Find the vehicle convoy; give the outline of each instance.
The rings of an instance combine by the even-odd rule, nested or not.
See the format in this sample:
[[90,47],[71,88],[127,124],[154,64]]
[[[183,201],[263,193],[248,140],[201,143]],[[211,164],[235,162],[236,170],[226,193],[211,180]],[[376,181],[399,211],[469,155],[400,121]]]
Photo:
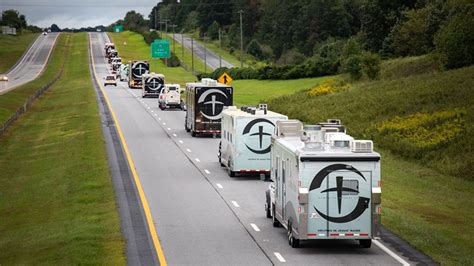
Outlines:
[[181,99],[180,95],[181,91],[180,85],[178,84],[165,84],[159,96],[158,103],[159,109],[164,110],[168,108],[176,108],[183,109],[184,104]]
[[129,71],[129,65],[127,64],[121,64],[118,71],[117,70],[120,81],[128,81]]
[[137,88],[141,89],[142,87],[142,76],[143,74],[147,74],[149,71],[149,62],[147,61],[142,61],[134,60],[129,62],[129,73],[128,84],[129,88]]
[[108,59],[109,55],[109,54],[111,50],[115,50],[115,44],[113,43],[105,43],[104,48],[105,55]]
[[117,51],[112,49],[112,50],[109,51],[108,58],[108,63],[111,64],[113,59],[114,59],[118,57],[118,53]]
[[120,66],[123,65],[119,62],[112,62],[111,65],[111,69],[115,71],[119,72]]
[[230,176],[233,177],[238,173],[242,174],[249,173],[257,173],[264,174],[269,176],[270,170],[270,160],[271,136],[274,131],[276,121],[283,120],[288,120],[287,116],[267,110],[267,104],[261,104],[257,107],[242,107],[238,109],[234,106],[227,107],[222,113],[221,127],[222,129],[221,140],[219,146],[218,158],[221,165],[226,167]]
[[117,86],[116,76],[114,75],[106,75],[108,76],[104,77],[104,86],[111,85]]
[[160,94],[160,92],[164,86],[164,82],[165,76],[161,74],[153,73],[154,72],[150,73],[144,74],[142,76],[142,96],[143,98],[151,96],[152,97],[158,97]]
[[379,237],[379,229],[381,208],[380,167],[380,155],[373,151],[373,142],[368,140],[355,140],[350,136],[344,133],[339,123],[325,123],[303,127],[301,122],[297,120],[276,121],[275,133],[272,137],[271,156],[272,169],[271,174],[272,183],[266,193],[266,202],[265,206],[267,217],[272,218],[274,227],[283,226],[287,231],[289,243],[292,247],[298,247],[302,240],[328,239],[359,240],[360,245],[367,248],[371,246],[371,239]]
[[222,84],[213,79],[204,78],[198,83],[186,83],[186,105],[185,128],[186,132],[191,132],[193,137],[199,134],[206,134],[219,135],[221,132],[221,118],[222,112],[225,106],[231,106],[233,102],[233,88],[227,85]]

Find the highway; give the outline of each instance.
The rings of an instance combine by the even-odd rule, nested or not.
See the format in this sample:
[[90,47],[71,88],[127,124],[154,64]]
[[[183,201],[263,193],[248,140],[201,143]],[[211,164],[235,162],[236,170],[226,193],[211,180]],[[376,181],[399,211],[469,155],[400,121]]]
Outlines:
[[0,95],[12,90],[17,87],[36,79],[46,67],[48,60],[51,54],[59,33],[50,33],[47,35],[40,35],[12,69],[6,73],[9,81],[0,83]]
[[[192,46],[191,38],[185,35],[181,34],[175,33],[175,40],[180,43],[184,43],[184,47],[190,50],[193,45],[194,51],[194,55],[204,62],[206,57],[206,64],[213,70],[220,67],[220,66],[230,68],[235,66],[230,63],[221,57],[221,63],[219,60],[219,55],[216,54],[208,49],[203,47],[202,45],[195,41]],[[172,38],[173,38],[173,34],[167,34]]]
[[[382,240],[368,249],[360,248],[356,241],[319,241],[308,243],[303,243],[301,248],[294,249],[289,246],[285,230],[281,228],[273,228],[271,220],[266,218],[264,209],[265,191],[269,183],[261,181],[255,177],[242,177],[230,178],[224,168],[221,168],[217,160],[218,139],[206,138],[193,138],[184,129],[184,112],[171,110],[161,111],[158,107],[157,99],[141,99],[141,90],[130,90],[126,84],[122,82],[116,87],[109,86],[104,89],[120,127],[146,198],[163,253],[167,263],[171,265],[183,264],[188,265],[273,265],[278,264],[301,265],[397,265],[411,263],[410,259],[388,247]],[[92,52],[92,56],[99,82],[109,71],[104,59],[103,48],[105,42],[109,41],[106,33],[90,33]]]

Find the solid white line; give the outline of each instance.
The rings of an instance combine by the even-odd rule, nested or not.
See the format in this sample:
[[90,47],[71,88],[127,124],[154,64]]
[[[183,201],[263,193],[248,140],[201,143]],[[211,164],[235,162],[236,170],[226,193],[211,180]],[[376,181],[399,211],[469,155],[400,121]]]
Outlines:
[[377,240],[373,240],[374,243],[385,252],[399,262],[403,265],[406,266],[411,265],[403,259],[392,251],[385,246],[380,242]]
[[[239,207],[240,207],[238,203],[235,201],[231,201],[234,206],[238,208]],[[254,227],[254,229],[255,229],[255,228]]]
[[222,189],[224,187],[219,183],[216,184],[218,188]]
[[177,137],[177,135],[175,133],[171,134],[175,137]]
[[196,162],[200,162],[201,161],[197,158],[195,158]]
[[286,262],[286,261],[282,255],[278,252],[274,252],[274,254],[280,262]]
[[206,169],[204,170],[206,174],[210,174],[210,171]]
[[181,144],[183,144],[183,141],[181,140],[177,141]]
[[254,224],[252,223],[250,224],[253,229],[257,232],[260,232],[260,229]]
[[187,152],[191,153],[191,150],[190,149],[186,149]]

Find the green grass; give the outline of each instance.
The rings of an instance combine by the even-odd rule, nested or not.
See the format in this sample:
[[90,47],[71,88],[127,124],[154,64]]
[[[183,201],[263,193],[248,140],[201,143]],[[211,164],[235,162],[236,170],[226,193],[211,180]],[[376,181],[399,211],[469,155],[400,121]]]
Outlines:
[[309,89],[318,84],[327,80],[337,78],[334,76],[328,76],[324,77],[299,79],[295,80],[236,80],[231,83],[234,88],[234,105],[241,106],[254,106],[260,103],[267,102],[274,98],[285,95],[289,95],[301,90]]
[[10,69],[20,58],[26,50],[35,39],[38,34],[36,33],[26,33],[19,35],[15,36],[7,35],[0,34],[0,73],[4,73]]
[[[383,223],[389,228],[416,247],[443,264],[461,264],[472,265],[474,261],[474,222],[473,182],[474,178],[474,138],[474,66],[443,72],[437,72],[433,65],[425,57],[399,59],[383,63],[382,80],[370,82],[358,82],[345,87],[341,86],[333,93],[309,98],[307,91],[300,91],[294,94],[280,97],[269,102],[271,108],[307,123],[315,123],[331,118],[340,118],[348,128],[349,134],[361,139],[373,139],[378,150],[382,152]],[[458,116],[446,120],[437,118],[426,124],[421,124],[411,128],[409,122],[421,122],[407,119],[416,114],[430,115],[438,112],[455,113],[457,109],[462,110]],[[391,121],[402,121],[397,124],[402,128],[409,128],[410,132],[398,131],[384,135],[377,130],[381,125]],[[430,143],[438,138],[448,140],[428,148],[417,146],[421,143]],[[448,134],[453,132],[455,137],[448,139]]]
[[[98,108],[88,66],[88,45],[85,33],[72,35],[68,51],[65,56],[68,63],[61,79],[33,105],[32,109],[21,118],[0,141],[0,207],[0,261],[4,264],[43,264],[52,265],[97,264],[122,265],[126,263],[124,242],[122,236],[100,123]],[[62,38],[68,39],[69,33]]]
[[108,33],[115,44],[120,56],[125,63],[131,60],[149,60],[150,64],[150,71],[158,73],[165,74],[165,83],[178,83],[184,86],[186,82],[196,81],[196,77],[182,68],[183,67],[166,67],[164,63],[159,59],[151,59],[151,49],[149,45],[145,43],[142,35],[132,32],[115,33]]
[[[312,78],[293,80],[236,80],[231,84],[234,88],[234,104],[239,106],[246,105],[257,105],[258,103],[265,102],[272,98],[293,93],[303,89],[308,89],[328,79],[333,79],[335,76],[327,76],[329,77]],[[196,81],[196,77],[181,67],[174,67],[176,68],[166,67],[159,59],[151,59],[150,46],[145,43],[142,36],[133,32],[124,32],[120,33],[108,33],[115,43],[121,57],[125,61],[136,59],[145,59],[150,60],[151,64],[150,68],[152,72],[163,73],[165,76],[166,83],[178,83],[183,85],[187,82],[191,82]],[[177,43],[176,52],[180,56],[181,46]]]
[[54,79],[60,71],[61,67],[65,60],[69,45],[68,43],[70,35],[60,35],[52,54],[48,65],[43,73],[38,78],[7,93],[0,96],[0,123],[2,123],[12,115],[18,108],[22,106],[27,99],[46,84]]

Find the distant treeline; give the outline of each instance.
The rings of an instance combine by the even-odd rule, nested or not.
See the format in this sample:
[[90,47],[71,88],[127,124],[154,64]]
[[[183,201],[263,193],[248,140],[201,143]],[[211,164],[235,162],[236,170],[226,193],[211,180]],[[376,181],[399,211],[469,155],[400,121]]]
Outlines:
[[25,29],[32,32],[38,32],[42,31],[42,29],[36,26],[27,24],[26,18],[22,13],[21,15],[18,11],[11,9],[10,10],[6,10],[2,11],[0,22],[0,26],[8,26],[14,28],[16,28],[17,32],[20,33]]

